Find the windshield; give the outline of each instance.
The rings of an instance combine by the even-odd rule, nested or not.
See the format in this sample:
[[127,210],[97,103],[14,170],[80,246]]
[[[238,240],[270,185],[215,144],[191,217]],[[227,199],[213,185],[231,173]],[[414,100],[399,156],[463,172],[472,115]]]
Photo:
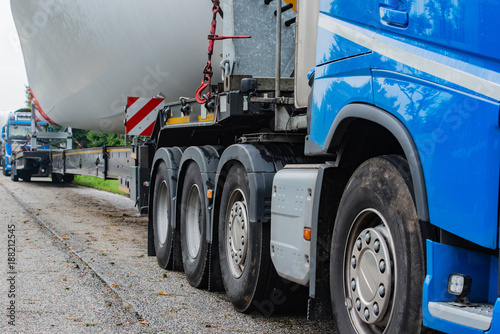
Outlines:
[[31,125],[29,124],[10,124],[8,134],[10,138],[26,138],[31,135]]

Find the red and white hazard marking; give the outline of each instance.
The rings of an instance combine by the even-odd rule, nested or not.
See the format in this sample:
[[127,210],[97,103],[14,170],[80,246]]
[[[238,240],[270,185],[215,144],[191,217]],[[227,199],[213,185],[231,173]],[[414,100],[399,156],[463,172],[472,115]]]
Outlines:
[[158,98],[150,98],[128,97],[127,98],[126,134],[131,135],[151,136],[157,116],[159,110],[161,110],[165,105],[164,99]]

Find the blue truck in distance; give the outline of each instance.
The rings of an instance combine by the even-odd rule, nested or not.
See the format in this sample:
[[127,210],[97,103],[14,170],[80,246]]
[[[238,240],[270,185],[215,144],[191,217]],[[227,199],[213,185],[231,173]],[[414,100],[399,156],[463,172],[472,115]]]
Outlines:
[[5,124],[1,124],[1,163],[3,175],[8,176],[11,172],[11,160],[13,153],[14,153],[22,149],[27,149],[30,143],[28,143],[31,133],[31,108],[22,108],[15,111],[9,112],[5,120]]

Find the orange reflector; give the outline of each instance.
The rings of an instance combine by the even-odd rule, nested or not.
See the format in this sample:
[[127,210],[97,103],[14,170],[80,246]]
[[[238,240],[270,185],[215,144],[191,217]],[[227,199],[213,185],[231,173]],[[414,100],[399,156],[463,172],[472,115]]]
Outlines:
[[211,189],[207,190],[207,197],[208,199],[212,199],[213,195],[213,190],[209,190]]
[[303,236],[306,241],[310,241],[311,239],[311,229],[309,228],[304,228],[304,231]]

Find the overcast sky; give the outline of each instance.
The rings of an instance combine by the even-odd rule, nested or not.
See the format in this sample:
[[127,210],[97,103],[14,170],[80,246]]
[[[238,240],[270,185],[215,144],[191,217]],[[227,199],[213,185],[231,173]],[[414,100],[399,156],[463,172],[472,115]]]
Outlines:
[[25,68],[20,45],[11,12],[10,5],[10,0],[0,0],[0,111],[5,110],[14,110],[25,106],[25,86],[28,82],[26,76]]

